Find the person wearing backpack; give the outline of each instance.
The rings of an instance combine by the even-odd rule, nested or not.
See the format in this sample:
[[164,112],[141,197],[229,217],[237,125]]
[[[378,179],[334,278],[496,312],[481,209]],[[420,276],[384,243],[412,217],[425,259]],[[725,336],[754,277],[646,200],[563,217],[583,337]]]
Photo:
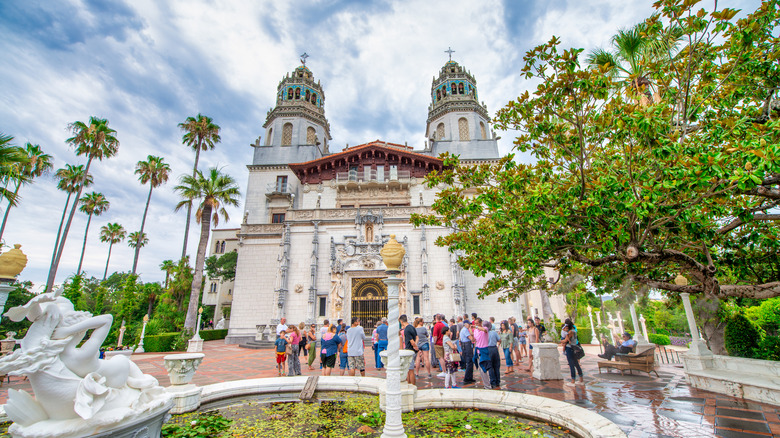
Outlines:
[[[562,338],[561,344],[564,348],[564,355],[566,356],[571,375],[571,382],[566,384],[572,386],[577,383],[584,384],[583,372],[578,360],[584,355],[584,354],[577,338],[577,333],[571,320],[567,319],[565,322],[561,332]],[[575,380],[577,373],[579,376],[579,382]]]

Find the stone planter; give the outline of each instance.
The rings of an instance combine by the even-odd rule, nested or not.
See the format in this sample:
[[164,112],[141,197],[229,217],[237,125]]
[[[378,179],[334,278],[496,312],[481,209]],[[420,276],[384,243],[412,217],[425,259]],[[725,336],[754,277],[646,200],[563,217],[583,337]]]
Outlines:
[[203,353],[185,353],[181,354],[173,354],[164,356],[164,366],[168,372],[170,381],[172,385],[184,385],[189,384],[199,365],[205,356]]
[[533,343],[533,377],[540,380],[562,380],[563,376],[561,370],[560,359],[561,353],[558,349],[558,344],[550,343]]
[[[407,382],[408,370],[410,365],[414,357],[414,352],[409,350],[399,350],[400,358],[400,368],[401,382]],[[380,352],[380,356],[382,357],[383,363],[387,365],[389,363],[389,359],[387,357],[387,350]]]

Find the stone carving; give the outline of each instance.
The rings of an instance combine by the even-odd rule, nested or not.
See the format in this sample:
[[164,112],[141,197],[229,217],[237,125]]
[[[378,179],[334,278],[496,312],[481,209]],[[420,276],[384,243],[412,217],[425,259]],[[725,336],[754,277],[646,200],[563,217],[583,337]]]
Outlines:
[[[145,374],[125,356],[115,356],[108,360],[98,359],[98,351],[110,330],[113,319],[111,315],[94,316],[87,312],[75,311],[72,302],[61,296],[62,288],[54,292],[37,295],[25,305],[12,308],[5,315],[14,321],[29,320],[33,322],[21,344],[21,348],[0,360],[0,374],[24,375],[29,378],[35,394],[35,399],[25,391],[10,389],[5,411],[14,424],[8,429],[14,437],[28,437],[89,436],[96,433],[121,428],[135,422],[133,431],[149,425],[137,425],[146,419],[158,416],[161,424],[163,414],[171,408],[170,397],[153,377]],[[158,431],[148,430],[149,436],[160,436]],[[89,330],[92,334],[84,341]]]
[[203,353],[185,353],[183,354],[178,354],[166,355],[164,358],[164,366],[169,375],[169,380],[172,385],[182,385],[190,383],[199,365],[205,356]]
[[303,284],[298,283],[297,285],[296,283],[295,289],[294,289],[296,293],[302,293],[304,289],[304,288]]
[[217,323],[215,327],[215,329],[220,330],[225,328],[225,319],[223,315]]
[[283,232],[283,224],[253,224],[251,225],[242,225],[240,233],[243,235],[248,234],[276,234],[281,235]]
[[372,270],[375,269],[375,265],[374,261],[366,259],[364,259],[363,262],[363,268],[368,270]]
[[436,289],[438,290],[442,290],[445,288],[445,284],[444,281],[437,281],[435,285]]

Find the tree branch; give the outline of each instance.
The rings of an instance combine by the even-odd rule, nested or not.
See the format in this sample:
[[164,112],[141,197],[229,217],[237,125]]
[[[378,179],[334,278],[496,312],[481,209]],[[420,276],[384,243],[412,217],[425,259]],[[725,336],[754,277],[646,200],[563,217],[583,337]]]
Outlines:
[[[741,218],[736,218],[728,224],[718,229],[717,232],[719,234],[724,234],[746,223]],[[771,221],[780,220],[780,214],[755,214],[750,219],[757,221]]]

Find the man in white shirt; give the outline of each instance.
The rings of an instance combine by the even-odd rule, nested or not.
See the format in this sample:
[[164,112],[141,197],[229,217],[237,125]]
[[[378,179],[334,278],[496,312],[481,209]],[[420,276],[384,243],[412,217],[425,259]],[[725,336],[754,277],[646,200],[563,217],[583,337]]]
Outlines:
[[287,332],[285,331],[289,328],[286,324],[286,318],[282,317],[280,321],[276,328],[276,332],[277,338],[279,337],[280,333]]
[[358,317],[352,317],[351,326],[346,332],[347,336],[348,361],[349,375],[354,377],[356,368],[360,371],[361,376],[365,377],[364,344],[366,338],[364,330],[360,325],[360,321]]

